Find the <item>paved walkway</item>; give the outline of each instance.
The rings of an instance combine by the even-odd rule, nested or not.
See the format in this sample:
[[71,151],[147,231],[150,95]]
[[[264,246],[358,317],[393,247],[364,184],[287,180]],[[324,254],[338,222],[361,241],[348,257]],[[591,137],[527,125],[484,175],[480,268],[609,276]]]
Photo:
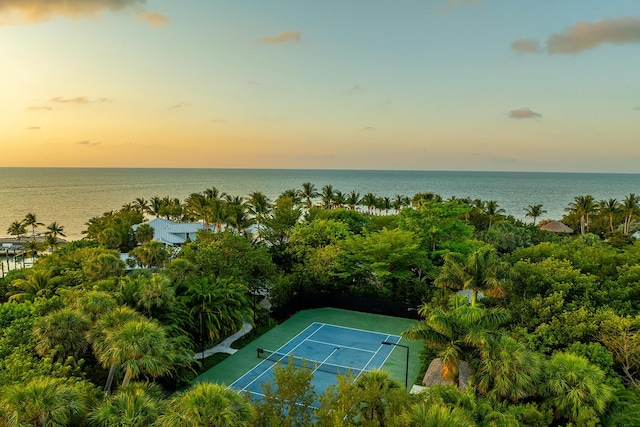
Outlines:
[[231,348],[231,344],[240,338],[248,333],[252,330],[252,325],[245,321],[244,321],[241,329],[237,332],[227,338],[217,345],[211,348],[204,350],[204,352],[198,352],[194,355],[194,359],[201,360],[204,358],[208,357],[215,353],[222,353],[233,354],[238,350]]

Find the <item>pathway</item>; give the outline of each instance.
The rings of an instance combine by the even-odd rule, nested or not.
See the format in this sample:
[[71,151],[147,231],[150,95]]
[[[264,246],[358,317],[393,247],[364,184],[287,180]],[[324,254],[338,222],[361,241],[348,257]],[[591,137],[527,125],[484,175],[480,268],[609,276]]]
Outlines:
[[231,344],[240,338],[248,333],[252,330],[252,325],[245,321],[243,321],[242,328],[237,332],[227,338],[220,343],[213,347],[205,350],[203,352],[199,352],[194,355],[194,358],[198,360],[208,357],[215,353],[222,353],[233,354],[238,350],[231,348]]

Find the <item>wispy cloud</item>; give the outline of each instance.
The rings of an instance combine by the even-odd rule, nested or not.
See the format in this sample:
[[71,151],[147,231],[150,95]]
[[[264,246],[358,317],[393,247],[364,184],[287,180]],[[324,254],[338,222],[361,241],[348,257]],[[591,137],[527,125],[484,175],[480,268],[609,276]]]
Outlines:
[[76,145],[80,145],[85,146],[92,147],[100,144],[100,141],[97,141],[93,142],[89,140],[83,140],[78,142],[77,141]]
[[79,17],[80,16],[92,16],[104,11],[113,11],[136,7],[141,7],[146,4],[146,0],[0,0],[0,25],[16,23],[36,23],[50,20],[57,16]]
[[27,111],[33,112],[38,111],[51,111],[52,109],[51,107],[47,106],[29,106],[31,107],[27,107]]
[[541,49],[539,41],[535,39],[520,39],[511,43],[511,48],[515,51],[519,53],[542,53],[542,49]]
[[78,104],[101,103],[106,103],[113,102],[113,99],[102,97],[95,100],[92,100],[86,96],[81,96],[70,98],[66,98],[60,96],[56,97],[50,98],[50,102],[65,104]]
[[634,110],[636,111],[640,111],[640,105],[639,107],[635,107]]
[[301,42],[301,33],[298,31],[294,31],[288,30],[279,33],[275,35],[267,36],[263,37],[258,40],[258,43],[267,44],[279,44],[291,42]]
[[189,104],[187,103],[179,103],[172,105],[167,108],[171,109],[180,109],[189,106]]
[[138,18],[150,24],[155,27],[165,25],[169,22],[169,18],[163,15],[156,12],[143,12],[138,15]]
[[520,108],[522,109],[512,110],[508,113],[508,117],[515,119],[537,119],[542,117],[543,116],[539,113],[535,112],[528,108]]
[[606,19],[593,22],[580,22],[566,29],[562,32],[553,34],[547,38],[545,49],[536,48],[538,41],[534,39],[522,39],[514,41],[511,45],[512,49],[520,53],[541,53],[545,51],[549,54],[576,54],[586,50],[593,49],[603,44],[615,44],[640,43],[640,16]]
[[42,129],[38,126],[29,126],[31,127],[27,127],[27,130],[33,131],[34,130],[38,130]]

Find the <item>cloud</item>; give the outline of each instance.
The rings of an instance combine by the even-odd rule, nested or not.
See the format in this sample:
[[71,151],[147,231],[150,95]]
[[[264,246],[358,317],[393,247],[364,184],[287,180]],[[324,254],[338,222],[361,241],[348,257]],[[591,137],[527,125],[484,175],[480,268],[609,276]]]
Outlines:
[[33,112],[36,111],[51,111],[52,109],[51,107],[47,106],[31,106],[27,108],[27,111]]
[[533,118],[534,119],[540,118],[543,116],[542,115],[529,109],[530,108],[520,108],[522,109],[513,110],[508,113],[508,117],[515,119],[529,119]]
[[38,126],[30,126],[32,127],[27,127],[27,130],[38,130],[42,129]]
[[150,24],[155,27],[161,26],[167,24],[169,20],[168,17],[165,16],[156,12],[143,12],[138,15],[138,18]]
[[170,109],[178,109],[183,108],[189,105],[190,104],[184,103],[177,103],[179,104],[175,104],[168,107]]
[[301,33],[298,31],[293,31],[287,30],[289,31],[284,31],[275,35],[271,36],[266,36],[258,40],[259,43],[268,44],[279,44],[291,42],[301,42]]
[[520,39],[511,43],[511,48],[515,51],[521,53],[542,53],[539,42],[535,39]]
[[[560,33],[555,33],[548,37],[546,41],[545,51],[549,54],[576,54],[586,50],[593,49],[603,44],[613,44],[640,43],[640,16],[606,19],[593,22],[580,22],[566,29]],[[538,42],[534,39],[521,39],[514,41],[511,45],[512,49],[521,53],[540,53],[541,49],[536,49]]]
[[87,104],[95,102],[96,103],[104,103],[113,102],[112,99],[102,97],[92,102],[88,97],[84,96],[80,96],[73,98],[66,98],[58,96],[50,99],[51,102],[64,104],[68,103],[79,104]]
[[50,20],[59,15],[69,17],[92,16],[104,11],[115,11],[135,7],[142,7],[146,2],[146,0],[2,0],[0,3],[0,25],[12,23],[36,23]]
[[92,147],[97,145],[100,144],[100,141],[92,142],[89,140],[84,140],[76,143],[76,145],[82,145]]
[[364,127],[363,130],[368,131],[375,130],[376,128],[372,126],[366,126],[368,127]]

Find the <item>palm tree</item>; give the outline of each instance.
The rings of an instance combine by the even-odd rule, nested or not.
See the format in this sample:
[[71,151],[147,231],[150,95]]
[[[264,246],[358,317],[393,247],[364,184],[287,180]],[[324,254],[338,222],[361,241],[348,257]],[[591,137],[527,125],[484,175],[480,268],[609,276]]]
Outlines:
[[5,413],[7,423],[1,425],[14,426],[40,426],[45,427],[79,425],[85,417],[88,408],[87,401],[89,397],[88,389],[84,391],[83,386],[57,378],[41,377],[35,377],[26,383],[20,382],[4,387],[0,392],[0,413]]
[[322,188],[322,192],[321,194],[323,203],[325,208],[327,209],[331,209],[334,196],[334,190],[332,185],[326,185]]
[[138,264],[150,269],[156,267],[162,267],[168,261],[170,254],[162,243],[158,241],[150,241],[135,248],[129,252],[130,257]]
[[448,309],[432,306],[425,304],[420,307],[418,313],[424,319],[417,325],[402,333],[403,337],[416,341],[424,341],[428,347],[438,350],[438,355],[442,362],[442,376],[455,383],[458,373],[460,363],[488,346],[494,338],[494,331],[510,317],[508,311],[501,309],[488,309],[478,306],[469,306],[465,297],[458,295],[453,295],[450,300]]
[[211,211],[208,199],[203,194],[197,193],[191,193],[185,201],[185,205],[184,210],[187,217],[192,220],[202,220],[204,225],[204,230],[209,230],[209,227],[211,219]]
[[158,419],[157,425],[164,427],[181,427],[186,426],[195,427],[199,426],[238,427],[248,427],[253,426],[254,414],[251,404],[242,396],[235,391],[223,385],[206,382],[202,382],[195,385],[187,391],[176,394],[168,403],[168,411]]
[[639,212],[640,201],[634,193],[630,193],[625,199],[623,203],[623,209],[625,213],[625,220],[623,228],[623,233],[627,235],[630,233],[630,226],[633,216]]
[[134,210],[143,215],[148,212],[149,208],[149,203],[146,199],[139,197],[138,196],[133,203]]
[[392,207],[398,212],[404,207],[409,205],[410,201],[408,197],[406,196],[397,194],[394,198],[392,202]]
[[50,235],[57,239],[58,236],[65,237],[66,237],[66,234],[64,234],[64,226],[60,225],[56,222],[54,222],[47,226],[47,230],[46,234]]
[[504,295],[503,286],[504,279],[507,275],[507,264],[501,261],[493,247],[486,245],[474,250],[466,259],[459,253],[452,252],[444,255],[445,262],[439,275],[433,283],[437,286],[457,290],[471,289],[472,293],[471,305],[476,306],[479,291],[494,297],[500,297]]
[[25,278],[14,280],[11,284],[12,288],[7,293],[10,301],[18,301],[33,300],[38,297],[48,297],[54,292],[54,283],[51,279],[50,271],[45,271],[37,269],[29,269],[25,274]]
[[478,367],[473,377],[474,383],[479,391],[485,395],[492,393],[499,401],[508,400],[512,402],[517,402],[534,395],[537,391],[539,382],[542,372],[542,363],[538,353],[532,352],[525,345],[504,334],[500,339],[482,350]]
[[302,200],[299,194],[299,193],[300,192],[295,189],[287,189],[278,196],[278,199],[284,198],[288,198],[292,201],[295,206],[300,206],[302,202]]
[[545,213],[547,213],[548,212],[544,209],[542,204],[537,204],[535,205],[529,205],[525,208],[524,209],[526,213],[525,216],[530,217],[532,217],[533,221],[533,225],[535,226],[536,222],[537,217],[538,218]]
[[599,415],[603,414],[613,394],[613,388],[605,382],[605,375],[603,371],[583,357],[570,353],[556,353],[548,362],[545,369],[545,382],[543,386],[543,392],[554,409],[556,419],[562,419],[574,424],[583,425],[588,421],[596,419]]
[[177,308],[176,290],[170,279],[158,274],[154,274],[151,278],[138,278],[139,285],[137,292],[133,293],[136,301],[136,305],[146,316],[155,318],[162,321],[165,316],[173,312]]
[[106,313],[97,320],[87,335],[87,337],[93,348],[94,355],[100,364],[105,368],[109,368],[109,374],[106,381],[104,389],[106,395],[110,393],[117,368],[122,362],[122,360],[115,358],[111,352],[110,347],[106,341],[107,334],[112,334],[126,323],[130,321],[141,319],[143,317],[134,310],[128,307],[119,307]]
[[156,390],[155,387],[145,383],[133,383],[125,387],[119,389],[117,393],[111,396],[107,396],[103,402],[95,407],[91,412],[89,416],[89,420],[92,425],[99,427],[110,427],[115,426],[130,427],[155,426],[158,418],[164,411],[165,404],[160,397],[160,390]]
[[368,193],[363,196],[363,198],[361,202],[363,205],[367,207],[368,214],[372,214],[372,212],[376,205],[377,201],[377,197],[372,193]]
[[346,202],[346,198],[344,194],[340,191],[336,190],[333,196],[332,201],[333,205],[337,208],[342,208],[343,206]]
[[249,207],[249,213],[252,214],[257,224],[257,228],[258,234],[260,231],[260,226],[270,211],[271,205],[269,200],[264,193],[260,192],[254,192],[250,194],[247,202]]
[[583,235],[588,232],[589,222],[589,215],[595,211],[594,198],[590,195],[583,196],[576,196],[574,199],[565,210],[570,213],[578,215],[580,219],[580,223],[581,233]]
[[477,425],[474,420],[472,414],[461,407],[448,406],[441,403],[435,403],[428,404],[425,402],[418,402],[409,409],[410,423],[410,427],[473,427]]
[[598,203],[598,207],[597,209],[600,214],[607,215],[609,220],[609,228],[611,233],[615,232],[614,231],[613,220],[614,215],[621,211],[619,202],[615,198],[611,198],[607,200],[602,200]]
[[307,209],[310,209],[312,205],[312,199],[313,199],[319,196],[319,194],[314,184],[310,182],[306,182],[302,184],[302,189],[298,193],[301,198],[305,199]]
[[251,302],[247,296],[247,290],[246,286],[228,281],[211,277],[197,277],[190,282],[184,296],[186,306],[191,307],[191,314],[195,324],[200,324],[202,334],[206,333],[211,341],[219,339],[223,333],[239,328],[245,319],[252,319]]
[[352,192],[348,194],[345,199],[345,203],[348,205],[351,210],[355,210],[357,205],[359,205],[360,201],[360,194],[355,191],[350,191]]
[[158,196],[153,196],[149,201],[147,207],[147,213],[156,217],[156,218],[160,218],[161,212],[164,206],[164,203],[162,198]]
[[106,331],[104,345],[104,351],[98,355],[101,362],[105,365],[117,364],[123,368],[125,374],[122,382],[122,386],[128,385],[130,381],[143,375],[153,377],[157,377],[169,374],[174,370],[174,366],[184,354],[183,354],[177,341],[169,336],[165,328],[156,321],[141,317],[135,320],[128,321],[116,328]]
[[7,233],[13,236],[16,236],[19,242],[21,240],[21,236],[26,233],[26,228],[24,223],[20,221],[13,221],[7,230]]
[[35,238],[36,233],[35,232],[36,228],[39,226],[44,226],[45,224],[37,220],[36,214],[32,213],[28,213],[22,223],[26,226],[31,226],[32,230],[32,238]]
[[233,197],[228,197],[226,207],[227,211],[226,218],[227,216],[228,225],[233,226],[236,231],[240,234],[254,223],[253,219],[249,217],[249,206],[242,196],[235,196]]
[[73,356],[74,363],[84,351],[87,347],[87,341],[85,335],[88,330],[89,325],[89,321],[81,314],[71,309],[65,308],[53,312],[38,319],[35,323],[33,330],[33,335],[36,341],[35,351],[42,357],[51,356],[59,361],[64,361]]
[[361,412],[363,419],[365,425],[375,425],[384,426],[389,414],[393,409],[389,407],[392,400],[391,395],[406,391],[402,385],[396,381],[391,379],[386,371],[374,370],[373,371],[362,373],[357,379],[355,383],[356,389],[362,390],[362,395]]
[[500,215],[505,213],[505,210],[499,207],[498,203],[495,201],[491,200],[486,202],[484,207],[485,213],[489,218],[489,224],[488,228],[491,228],[492,223],[495,216]]
[[381,210],[382,208],[385,212],[385,215],[388,215],[389,210],[393,207],[392,201],[391,201],[390,197],[383,197],[379,200],[381,201]]

